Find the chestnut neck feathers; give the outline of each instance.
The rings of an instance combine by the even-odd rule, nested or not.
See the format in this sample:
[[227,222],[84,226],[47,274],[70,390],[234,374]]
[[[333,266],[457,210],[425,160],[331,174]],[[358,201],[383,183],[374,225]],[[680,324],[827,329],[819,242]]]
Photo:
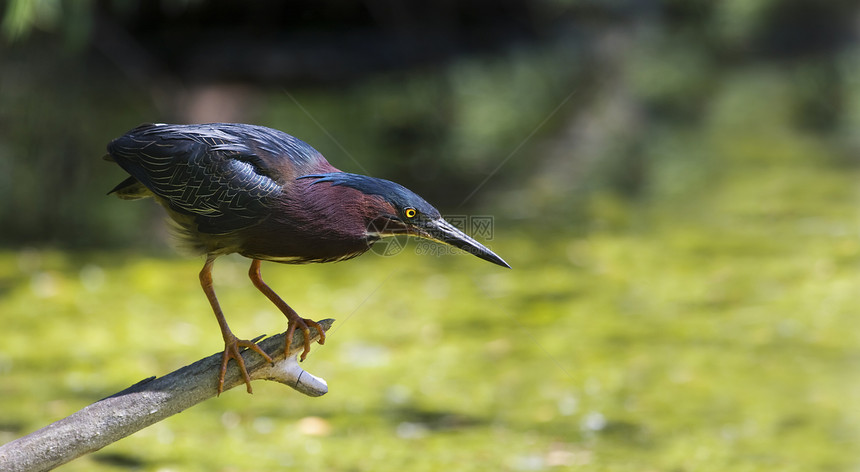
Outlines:
[[314,181],[300,178],[285,186],[284,193],[273,207],[270,217],[248,233],[248,237],[244,238],[242,254],[251,257],[287,263],[325,262],[348,259],[364,253],[379,237],[368,232],[369,225],[383,215],[396,213],[394,207],[381,196],[369,195],[350,187],[325,184],[313,185]]

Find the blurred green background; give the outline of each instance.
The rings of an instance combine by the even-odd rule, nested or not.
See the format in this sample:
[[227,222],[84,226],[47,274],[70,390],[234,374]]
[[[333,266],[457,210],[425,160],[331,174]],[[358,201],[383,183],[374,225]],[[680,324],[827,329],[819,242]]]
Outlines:
[[[325,346],[315,345],[304,367],[329,381],[330,393],[314,400],[275,384],[256,383],[253,397],[238,388],[67,465],[60,470],[243,471],[295,469],[361,471],[440,470],[829,471],[858,469],[860,385],[860,165],[860,8],[850,1],[749,0],[637,1],[540,0],[410,2],[266,1],[6,0],[0,12],[0,305],[0,444],[24,435],[151,375],[162,375],[221,349],[221,338],[196,277],[203,260],[175,254],[159,207],[151,201],[123,202],[104,194],[124,177],[119,167],[101,160],[107,142],[142,122],[249,122],[281,129],[312,144],[340,169],[396,180],[430,200],[446,215],[492,215],[494,238],[485,242],[515,268],[509,272],[471,257],[421,255],[414,243],[393,258],[372,254],[341,264],[263,267],[268,283],[305,317],[338,319]],[[285,330],[284,318],[246,280],[247,260],[226,256],[215,267],[216,288],[232,328],[242,338]]]

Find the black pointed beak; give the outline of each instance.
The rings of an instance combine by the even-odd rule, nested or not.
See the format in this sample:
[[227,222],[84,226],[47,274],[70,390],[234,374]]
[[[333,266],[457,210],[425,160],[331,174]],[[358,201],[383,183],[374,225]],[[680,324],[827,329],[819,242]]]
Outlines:
[[482,259],[506,268],[512,268],[503,259],[481,244],[442,218],[438,218],[433,220],[429,220],[421,226],[422,234],[420,236],[447,244],[463,250],[472,254]]

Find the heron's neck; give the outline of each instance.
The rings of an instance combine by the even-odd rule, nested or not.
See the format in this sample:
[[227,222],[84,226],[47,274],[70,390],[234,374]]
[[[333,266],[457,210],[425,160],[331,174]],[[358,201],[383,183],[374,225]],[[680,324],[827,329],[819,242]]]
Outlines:
[[321,238],[334,238],[346,240],[365,240],[368,236],[368,227],[384,213],[393,211],[392,207],[379,196],[365,194],[358,190],[345,186],[339,186],[322,183],[304,187],[301,192],[291,198],[292,214],[300,216],[295,220],[303,229]]

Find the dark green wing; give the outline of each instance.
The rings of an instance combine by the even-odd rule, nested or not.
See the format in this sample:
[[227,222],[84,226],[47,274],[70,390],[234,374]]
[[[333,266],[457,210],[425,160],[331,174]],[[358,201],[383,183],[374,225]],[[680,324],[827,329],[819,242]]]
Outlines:
[[138,127],[110,143],[108,149],[110,155],[119,165],[153,193],[167,202],[174,211],[194,216],[200,232],[212,234],[224,234],[257,224],[268,216],[275,199],[282,194],[284,184],[291,179],[295,168],[314,167],[326,160],[308,145],[282,132],[259,126],[217,123],[204,125],[173,125],[151,124]]

